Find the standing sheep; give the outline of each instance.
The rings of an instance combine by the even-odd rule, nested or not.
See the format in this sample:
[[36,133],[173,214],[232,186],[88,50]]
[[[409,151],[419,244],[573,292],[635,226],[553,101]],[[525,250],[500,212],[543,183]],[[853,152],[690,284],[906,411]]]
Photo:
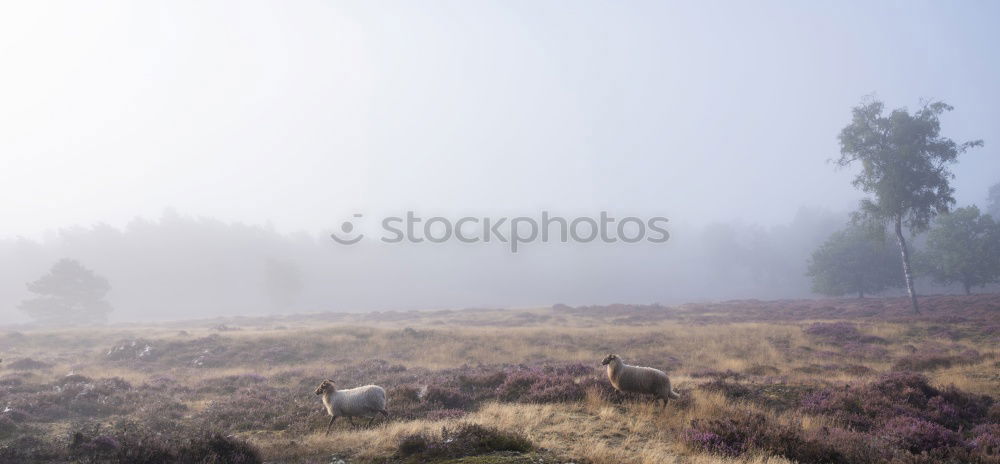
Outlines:
[[368,385],[350,389],[338,390],[332,380],[327,379],[323,381],[315,391],[315,395],[321,395],[325,407],[331,418],[326,431],[327,436],[335,419],[341,416],[348,417],[354,426],[353,417],[372,417],[367,425],[371,425],[379,413],[387,417],[386,404],[386,393],[382,387],[375,385]]
[[681,397],[672,389],[670,380],[664,372],[654,368],[626,365],[617,354],[609,354],[601,363],[607,366],[607,375],[612,385],[619,391],[654,395],[658,399],[662,399],[664,409],[670,399],[677,399]]

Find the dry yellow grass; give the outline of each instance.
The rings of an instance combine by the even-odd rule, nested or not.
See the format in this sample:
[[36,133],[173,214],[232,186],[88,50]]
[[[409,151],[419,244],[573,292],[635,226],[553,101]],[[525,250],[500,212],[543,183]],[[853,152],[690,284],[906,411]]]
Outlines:
[[760,463],[777,464],[790,462],[781,458],[754,455],[737,458],[729,458],[700,454],[680,445],[676,436],[692,418],[720,416],[738,406],[729,404],[721,396],[697,392],[693,408],[682,411],[663,410],[649,403],[635,403],[622,406],[610,405],[591,395],[586,401],[576,404],[549,404],[545,405],[489,403],[475,413],[461,419],[434,422],[421,420],[389,423],[370,429],[339,430],[329,437],[318,431],[298,440],[277,440],[260,437],[255,438],[268,449],[283,449],[274,458],[292,460],[321,453],[331,453],[363,459],[372,459],[393,454],[400,440],[405,436],[421,433],[431,436],[439,435],[442,427],[454,427],[463,421],[494,427],[501,430],[523,432],[534,444],[561,456],[571,456],[594,464],[717,463]]

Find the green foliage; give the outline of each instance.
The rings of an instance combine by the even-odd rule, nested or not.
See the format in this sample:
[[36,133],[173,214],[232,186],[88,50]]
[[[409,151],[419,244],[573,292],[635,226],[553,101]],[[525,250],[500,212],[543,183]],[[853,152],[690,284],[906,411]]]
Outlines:
[[936,281],[943,284],[960,283],[968,294],[971,288],[984,286],[1000,279],[1000,227],[990,215],[981,215],[977,206],[969,206],[938,217],[934,226],[928,234],[927,250],[920,258],[920,267]]
[[852,122],[842,130],[839,136],[841,155],[837,162],[838,166],[845,167],[858,163],[863,167],[852,182],[854,186],[869,195],[861,201],[860,209],[854,216],[855,221],[883,226],[891,222],[900,248],[904,278],[914,312],[919,312],[907,247],[903,233],[904,226],[912,232],[919,232],[927,229],[931,221],[937,214],[946,213],[955,202],[953,195],[954,191],[949,182],[954,176],[947,167],[969,148],[983,145],[983,141],[979,140],[958,144],[948,138],[940,136],[940,115],[954,108],[942,102],[928,103],[912,115],[905,109],[896,109],[887,115],[883,114],[884,104],[877,100],[871,99],[854,108]]
[[883,234],[875,234],[858,227],[850,227],[844,230],[836,232],[812,254],[808,267],[807,275],[812,277],[813,291],[830,296],[839,296],[847,294],[856,294],[861,298],[867,293],[875,293],[888,288],[902,286],[904,282],[897,254],[889,245]]
[[112,310],[110,304],[105,301],[104,297],[110,289],[107,279],[82,266],[79,262],[69,259],[62,259],[53,266],[49,273],[35,281],[27,284],[28,290],[39,296],[23,301],[18,307],[40,323],[55,325],[73,325],[106,321],[107,316]]
[[842,168],[857,163],[863,168],[853,181],[855,187],[870,195],[861,202],[860,217],[880,224],[899,218],[908,229],[915,231],[925,231],[935,214],[944,213],[955,202],[949,181],[954,177],[947,165],[956,162],[958,155],[970,148],[984,145],[981,139],[960,144],[940,135],[940,115],[954,108],[942,102],[928,103],[912,115],[905,109],[896,109],[887,115],[883,114],[884,103],[873,99],[854,108],[852,122],[840,132],[841,157],[836,162]]

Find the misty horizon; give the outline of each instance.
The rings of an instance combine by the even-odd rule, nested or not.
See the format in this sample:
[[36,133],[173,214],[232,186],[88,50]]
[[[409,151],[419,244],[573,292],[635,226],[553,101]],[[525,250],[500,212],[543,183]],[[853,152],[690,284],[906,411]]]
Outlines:
[[[848,224],[848,213],[801,209],[790,223],[769,228],[735,223],[716,223],[701,227],[667,226],[672,237],[666,243],[530,243],[514,255],[506,243],[415,243],[387,244],[374,239],[347,246],[338,244],[325,234],[283,233],[266,226],[222,222],[211,218],[188,216],[169,210],[156,220],[137,219],[121,230],[108,226],[67,228],[42,240],[0,240],[0,255],[15,257],[0,269],[0,292],[8,321],[28,321],[15,307],[30,295],[25,286],[62,258],[72,258],[110,280],[108,299],[115,309],[110,318],[115,322],[202,319],[216,317],[286,315],[306,313],[547,306],[555,304],[675,304],[724,300],[814,298],[805,271],[809,254],[833,232]],[[949,288],[922,281],[926,293],[950,292]],[[290,288],[281,284],[290,274],[295,282]],[[882,293],[899,296],[899,288]]]
[[[951,166],[957,206],[987,207],[987,190],[1000,180],[1000,158],[994,138],[1000,122],[997,5],[984,2],[955,5],[927,2],[806,4],[582,3],[571,9],[548,3],[392,3],[392,10],[365,2],[303,2],[277,10],[266,2],[243,2],[238,10],[219,4],[174,2],[166,6],[124,3],[97,10],[84,5],[10,4],[0,8],[0,42],[7,64],[0,78],[0,215],[0,313],[6,321],[25,321],[17,304],[30,296],[25,286],[66,257],[110,281],[111,321],[290,312],[693,301],[744,298],[803,298],[816,296],[805,273],[810,254],[845,223],[864,195],[850,183],[858,167],[837,169],[838,132],[851,121],[851,109],[874,95],[891,110],[942,100],[955,108],[941,116],[942,134],[957,141],[985,140]],[[378,230],[378,219],[411,211],[428,218],[537,216],[542,210],[568,217],[664,217],[670,238],[663,243],[527,243],[514,254],[502,244],[424,243],[390,247],[378,242],[344,246],[330,238],[358,213],[363,216],[350,233]],[[954,290],[926,284],[928,292]]]

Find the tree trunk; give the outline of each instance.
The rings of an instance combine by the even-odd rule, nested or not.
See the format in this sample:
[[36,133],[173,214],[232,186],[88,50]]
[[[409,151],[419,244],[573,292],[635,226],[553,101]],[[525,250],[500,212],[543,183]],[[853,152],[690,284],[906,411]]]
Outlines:
[[864,292],[863,290],[859,290],[858,293],[858,297],[859,299],[863,299],[864,297]]
[[903,270],[907,288],[911,303],[914,313],[919,313],[918,304],[914,287],[912,274],[910,266],[909,255],[904,236],[902,231],[901,216],[896,216],[894,227],[896,236],[900,249],[901,253]]
[[971,287],[967,282],[963,282],[963,285],[965,292],[966,295],[971,295]]

